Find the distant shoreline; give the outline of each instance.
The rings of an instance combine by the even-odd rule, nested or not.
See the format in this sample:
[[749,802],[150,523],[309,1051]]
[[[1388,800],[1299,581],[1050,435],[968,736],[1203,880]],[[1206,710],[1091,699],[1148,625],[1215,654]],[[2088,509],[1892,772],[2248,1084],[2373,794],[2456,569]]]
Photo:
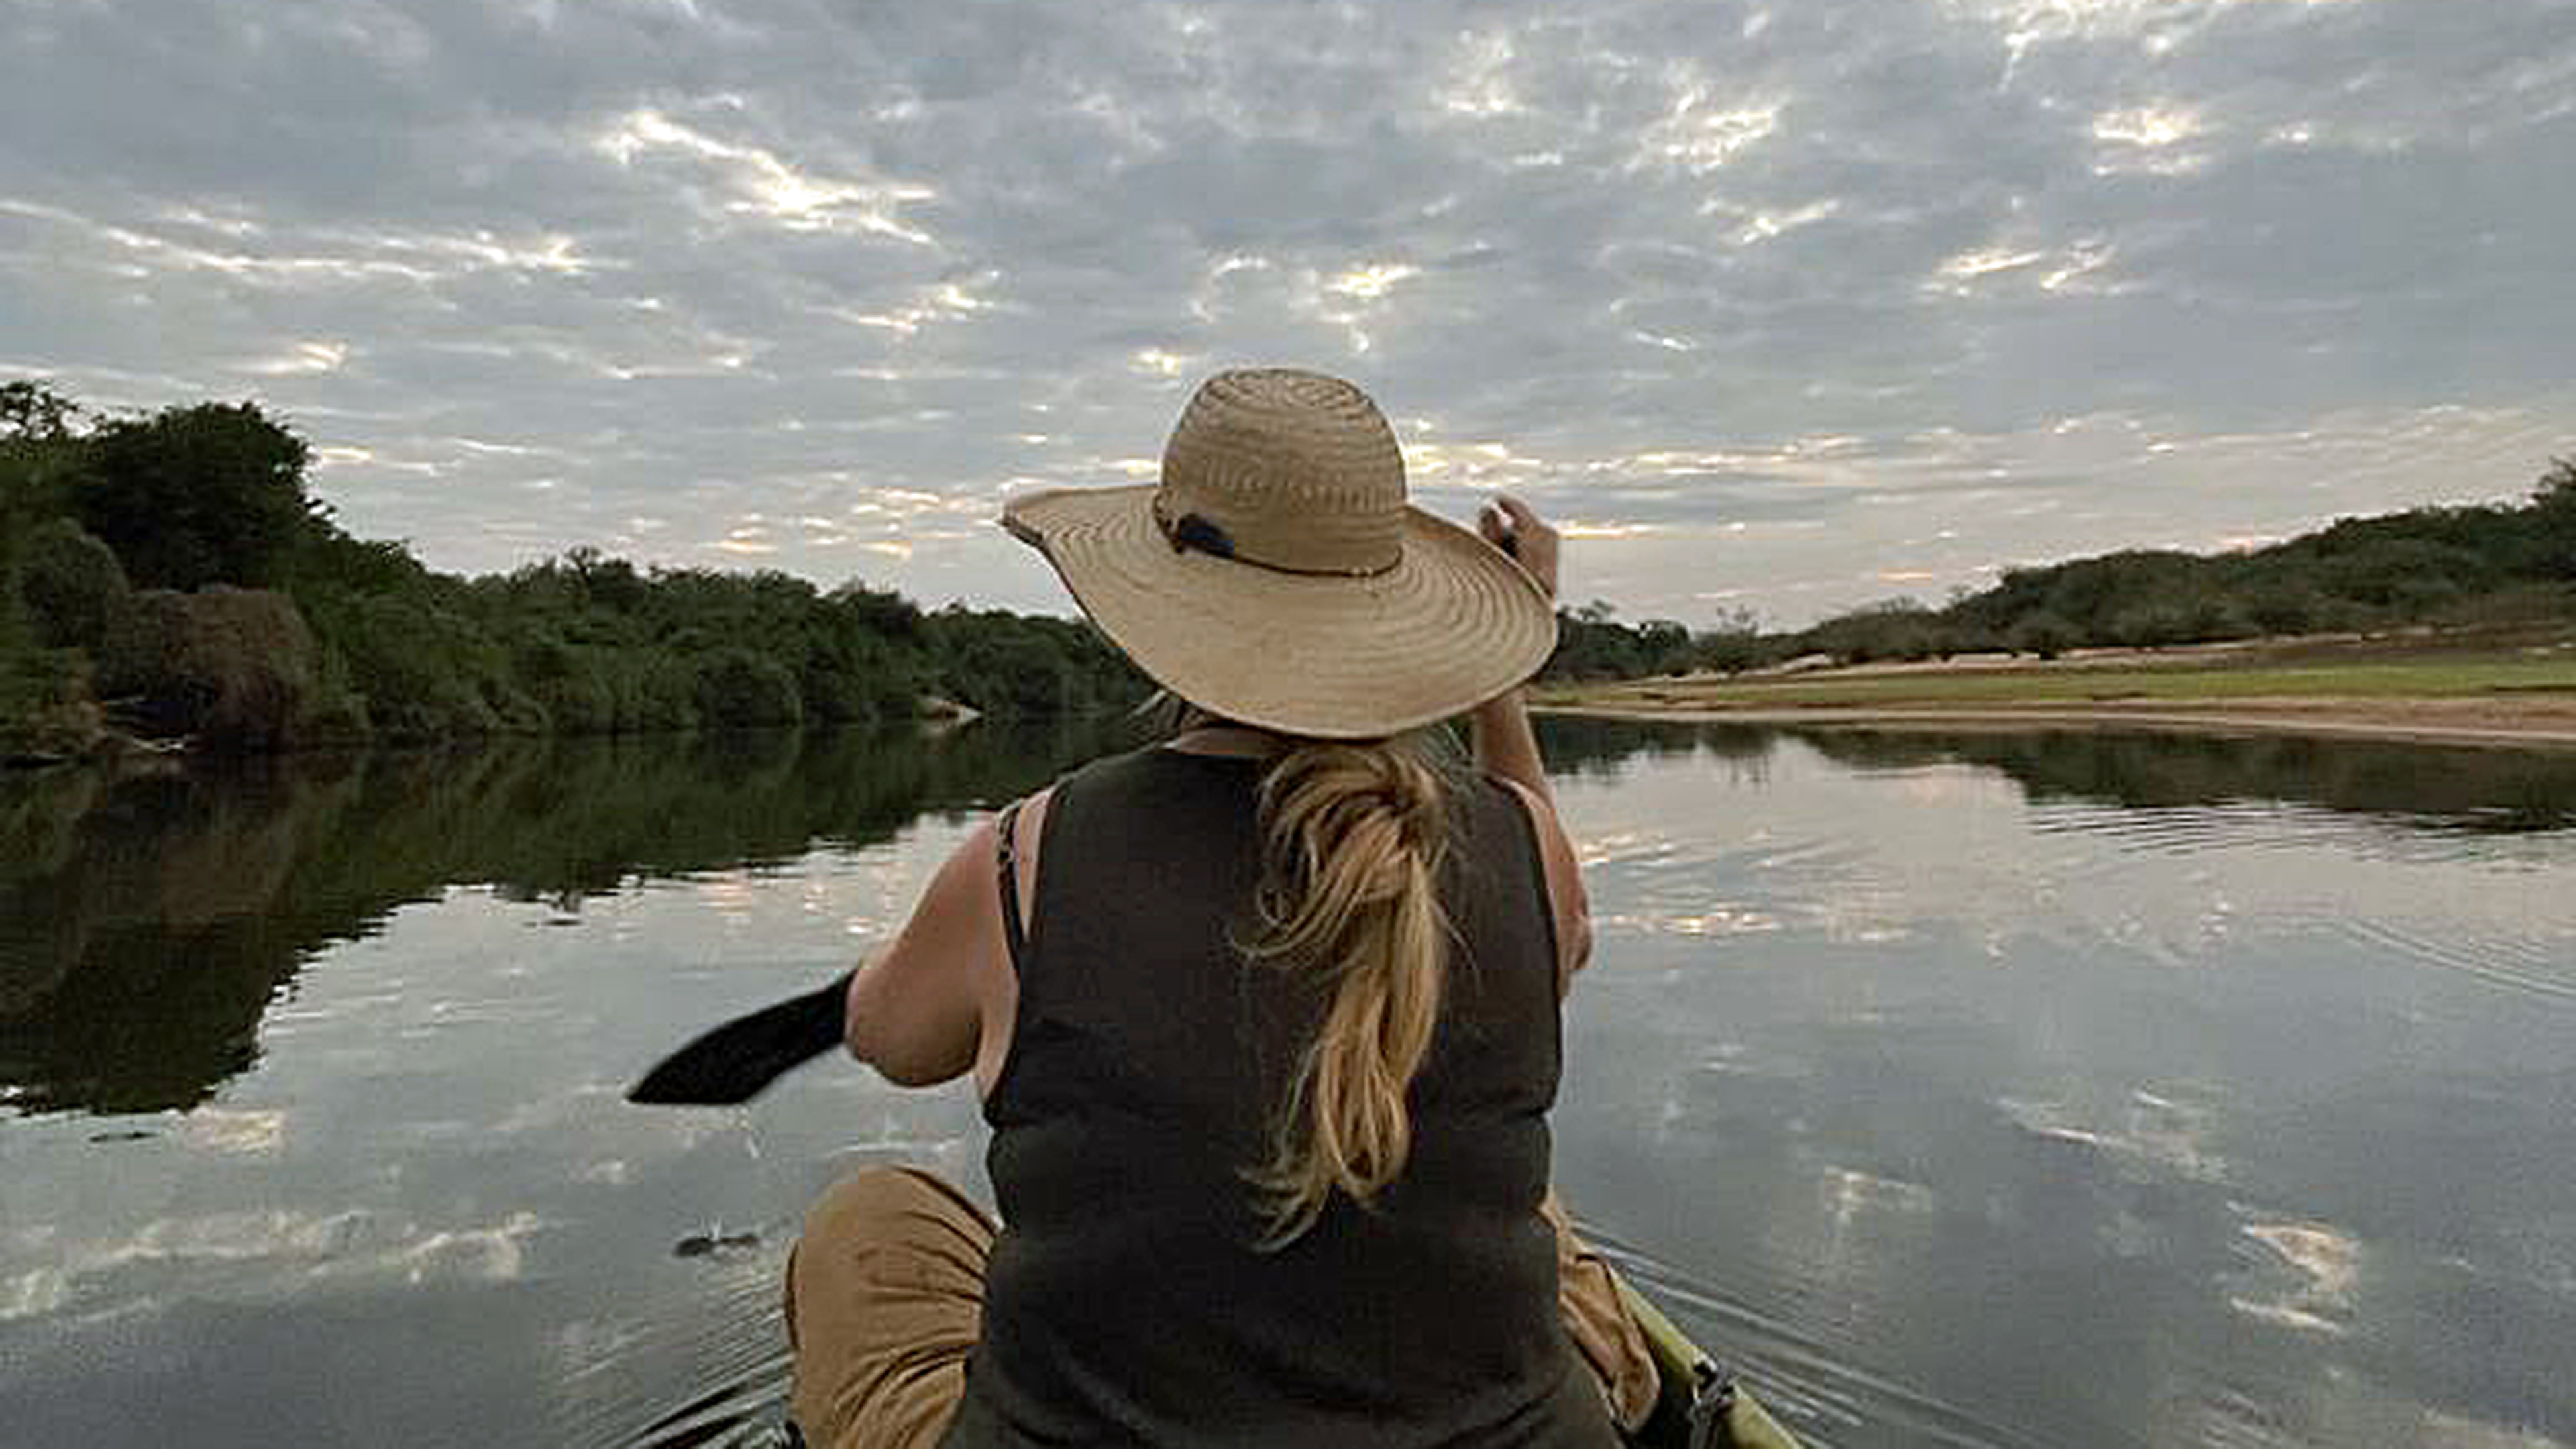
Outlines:
[[2101,650],[2059,659],[1965,657],[1938,663],[1882,664],[1543,685],[1531,690],[1534,710],[1629,719],[1919,731],[2069,729],[2236,735],[2287,735],[2498,748],[2576,750],[2576,633],[2556,630],[2507,641],[2491,636],[2310,637],[2161,651]]
[[2243,699],[2206,707],[2165,700],[2112,703],[2036,702],[2020,705],[1981,702],[1778,706],[1716,702],[1651,702],[1632,699],[1585,699],[1577,692],[1531,704],[1536,713],[1655,722],[1814,726],[1877,731],[2017,731],[2037,728],[2231,735],[2293,735],[2492,748],[2576,750],[2576,701],[2481,699]]

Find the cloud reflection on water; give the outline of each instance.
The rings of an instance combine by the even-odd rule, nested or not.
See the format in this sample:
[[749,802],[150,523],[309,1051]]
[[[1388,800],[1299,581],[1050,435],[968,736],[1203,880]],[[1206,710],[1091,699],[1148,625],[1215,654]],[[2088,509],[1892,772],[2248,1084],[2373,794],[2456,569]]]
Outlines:
[[[2362,1401],[2385,1442],[2444,1443],[2432,1426],[2471,1402],[2569,1432],[2576,1415],[2552,1345],[2576,1341],[2576,1297],[2549,1268],[2576,1253],[2563,1205],[2576,1190],[2576,1016],[2576,913],[2546,882],[2576,861],[2576,830],[2517,829],[2477,800],[2518,795],[2517,820],[2567,819],[2576,780],[2546,756],[2518,780],[2508,756],[2444,777],[2451,755],[2298,750],[2192,741],[1912,737],[1875,743],[1820,731],[1765,735],[1668,730],[1652,758],[1561,785],[1562,806],[1597,862],[1588,873],[1605,940],[1575,1000],[1563,1151],[1598,1188],[1596,1216],[1728,1311],[1722,1346],[1825,1415],[1863,1405],[1854,1442],[2010,1442],[2195,1443],[2175,1425],[2230,1423],[2226,1441],[2334,1445]],[[1977,1383],[1982,1422],[1901,1425],[1913,1408],[1871,1385],[1899,1362],[1910,1386]],[[2256,790],[2267,759],[2293,766],[2276,784],[2317,791],[2298,802],[2198,798],[2207,783]],[[1623,1140],[1620,1103],[1653,1102],[1647,1141]],[[1761,934],[1707,933],[1712,912],[1777,922]],[[2461,1325],[2518,1323],[2504,1341]]]
[[[1579,733],[1549,727],[1562,801],[1584,848],[1603,941],[1571,1004],[1557,1166],[1568,1195],[1723,1353],[1832,1444],[2346,1444],[2359,1424],[2389,1443],[2546,1444],[2576,1434],[2557,1346],[2576,1340],[2576,1027],[2561,995],[2576,915],[2552,882],[2576,857],[2576,833],[2463,825],[2512,781],[2467,770],[2389,786],[2384,754],[2234,754],[2195,743],[1854,741],[1731,730]],[[256,1065],[189,1082],[143,1140],[107,1140],[61,1104],[163,1090],[170,1077],[36,1076],[43,1113],[0,1119],[0,1393],[61,1442],[144,1442],[186,1402],[213,1443],[274,1441],[277,1364],[403,1363],[406,1376],[333,1375],[290,1426],[402,1418],[429,1437],[615,1444],[692,1399],[755,1419],[776,1399],[775,1255],[818,1188],[859,1162],[914,1161],[975,1183],[982,1135],[971,1094],[895,1092],[844,1063],[817,1064],[750,1110],[643,1113],[616,1100],[631,1071],[703,1023],[802,985],[848,957],[851,922],[892,919],[970,821],[965,806],[1044,770],[1034,763],[964,786],[915,760],[880,793],[846,779],[852,756],[825,751],[728,761],[538,755],[626,798],[454,828],[464,888],[415,870],[390,889],[350,891],[330,852],[374,840],[321,810],[281,880],[324,881],[325,898],[262,897],[286,949],[251,973],[259,1005],[212,997],[196,1023]],[[517,800],[523,765],[454,769],[437,811]],[[45,1031],[85,1001],[50,968],[23,978]],[[360,773],[356,796],[382,819],[421,779]],[[2560,818],[2573,798],[2536,771],[2514,820]],[[0,880],[27,903],[73,879],[58,860]],[[757,1242],[742,1258],[674,1257],[674,1243],[719,1235]],[[2298,807],[2220,806],[2271,772]],[[61,1070],[0,1030],[0,1062]],[[358,911],[374,934],[327,944]]]

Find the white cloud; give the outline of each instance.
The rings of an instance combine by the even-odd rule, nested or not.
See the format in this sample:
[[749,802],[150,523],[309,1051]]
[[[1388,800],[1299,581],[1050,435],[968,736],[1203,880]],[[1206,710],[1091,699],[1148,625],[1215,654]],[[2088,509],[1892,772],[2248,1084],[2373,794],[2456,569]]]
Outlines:
[[2576,317],[2563,259],[2576,199],[2563,185],[2576,40],[2554,0],[2491,0],[2468,25],[2450,0],[1840,0],[1748,10],[1663,0],[1607,8],[1433,0],[1289,11],[1267,6],[811,9],[771,0],[452,11],[373,27],[264,11],[256,44],[239,0],[212,0],[180,50],[100,9],[56,5],[0,50],[0,365],[122,407],[254,394],[315,445],[317,487],[360,534],[404,538],[437,567],[490,570],[587,542],[657,561],[769,566],[1017,607],[1065,607],[1050,574],[987,523],[1006,491],[1147,479],[1186,387],[1227,363],[1301,363],[1349,373],[1396,415],[1425,504],[1457,516],[1506,487],[1573,521],[1645,531],[1582,543],[1568,564],[1630,613],[1705,610],[1712,545],[1737,589],[1784,621],[1882,590],[1885,569],[1966,579],[2014,557],[2288,531],[2342,511],[2516,493],[2576,435],[2562,355]]
[[2090,133],[2099,146],[2094,164],[2097,173],[2141,172],[2174,176],[2201,169],[2212,159],[2206,151],[2187,145],[2211,129],[2199,111],[2190,107],[2148,105],[2105,111],[2094,118]]
[[1677,92],[1667,116],[1642,132],[1638,154],[1640,162],[1673,164],[1695,173],[1703,173],[1724,166],[1747,148],[1775,134],[1783,107],[1777,102],[1750,101],[1720,96],[1714,86],[1692,82]]
[[347,361],[350,350],[345,342],[309,341],[297,344],[281,355],[253,360],[242,365],[241,370],[263,376],[286,376],[336,371]]
[[1419,267],[1398,263],[1372,263],[1349,269],[1331,278],[1325,285],[1325,290],[1357,300],[1372,301],[1385,297],[1397,284],[1420,275]]
[[722,140],[647,107],[621,116],[600,138],[598,147],[620,165],[631,168],[657,154],[676,154],[712,163],[732,195],[724,202],[725,211],[766,218],[793,230],[850,230],[878,234],[925,246],[934,244],[930,234],[900,219],[903,206],[935,198],[935,190],[916,183],[838,179],[801,170],[766,148]]

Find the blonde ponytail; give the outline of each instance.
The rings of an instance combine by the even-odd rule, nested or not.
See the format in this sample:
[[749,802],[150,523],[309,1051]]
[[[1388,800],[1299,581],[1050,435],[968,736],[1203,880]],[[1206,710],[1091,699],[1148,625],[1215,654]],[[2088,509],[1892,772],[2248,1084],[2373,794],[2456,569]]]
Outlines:
[[1264,874],[1254,900],[1259,933],[1241,946],[1252,960],[1318,973],[1332,985],[1332,998],[1275,1123],[1271,1156],[1244,1174],[1264,1199],[1270,1228],[1265,1247],[1284,1247],[1312,1226],[1337,1190],[1366,1205],[1402,1173],[1412,1145],[1407,1093],[1430,1049],[1445,983],[1449,926],[1436,889],[1448,844],[1447,798],[1436,766],[1413,743],[1309,741],[1282,754],[1265,773],[1259,795]]

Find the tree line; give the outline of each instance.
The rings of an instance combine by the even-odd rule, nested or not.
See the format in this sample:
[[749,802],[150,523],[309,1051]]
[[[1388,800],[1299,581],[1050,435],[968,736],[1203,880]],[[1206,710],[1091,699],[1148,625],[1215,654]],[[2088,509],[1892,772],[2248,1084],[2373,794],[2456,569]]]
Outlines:
[[0,385],[0,753],[37,756],[76,752],[115,732],[242,750],[512,733],[594,734],[758,726],[837,725],[908,719],[944,700],[1002,718],[1060,716],[1133,705],[1149,686],[1087,623],[963,607],[931,611],[855,580],[827,590],[794,575],[637,566],[584,548],[506,573],[465,578],[428,569],[401,543],[352,537],[307,487],[308,445],[252,403],[203,403],[100,419],[52,388],[24,380]]
[[2553,460],[2524,503],[2421,507],[2382,516],[2340,519],[2316,531],[2258,549],[2209,554],[2133,549],[2060,563],[2007,569],[1992,588],[1959,594],[1938,609],[1909,598],[1869,605],[1797,630],[1765,631],[1751,611],[1736,611],[1699,631],[1672,620],[1619,621],[1606,603],[1567,611],[1550,675],[1573,680],[1628,678],[1706,670],[1734,673],[1812,657],[1840,664],[1947,659],[1961,654],[2008,653],[2050,658],[2083,647],[2149,648],[2301,634],[2379,631],[2421,625],[2446,628],[2576,619],[2576,459]]
[[[306,486],[307,443],[252,403],[198,403],[103,418],[40,382],[0,383],[0,757],[73,754],[120,734],[244,749],[518,733],[597,734],[898,721],[946,701],[1001,718],[1050,718],[1127,708],[1151,686],[1087,621],[953,606],[933,611],[854,579],[828,590],[790,574],[639,566],[583,548],[506,573],[467,578],[428,569],[402,543],[352,537]],[[1808,656],[1852,664],[2006,651],[2049,657],[2085,646],[2161,646],[2274,635],[2576,616],[2576,461],[2557,460],[2525,503],[2420,509],[2350,520],[2260,550],[2210,555],[2138,550],[2004,572],[1999,583],[1936,608],[1900,598],[1792,631],[1768,631],[1745,609],[1698,629],[1670,619],[1623,622],[1605,602],[1559,610],[1560,644],[1541,677],[1572,681],[1760,668]]]

